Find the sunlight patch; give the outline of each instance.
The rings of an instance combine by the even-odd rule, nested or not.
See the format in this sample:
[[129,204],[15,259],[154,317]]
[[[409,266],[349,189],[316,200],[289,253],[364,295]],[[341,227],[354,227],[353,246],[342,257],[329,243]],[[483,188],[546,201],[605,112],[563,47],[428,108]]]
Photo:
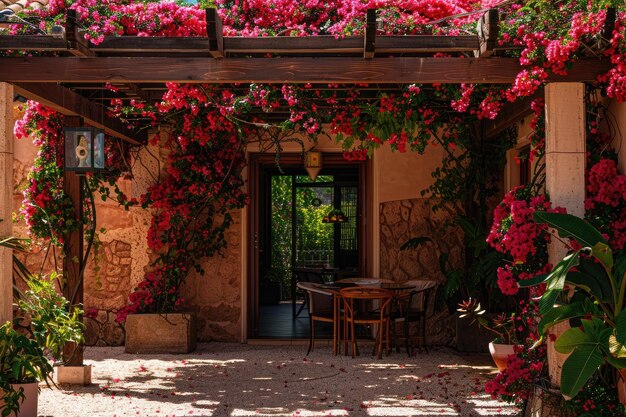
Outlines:
[[348,411],[335,409],[318,411],[299,409],[292,411],[280,407],[278,408],[261,408],[253,410],[236,409],[231,413],[231,417],[292,417],[296,416],[301,417],[315,417],[338,416],[349,416]]

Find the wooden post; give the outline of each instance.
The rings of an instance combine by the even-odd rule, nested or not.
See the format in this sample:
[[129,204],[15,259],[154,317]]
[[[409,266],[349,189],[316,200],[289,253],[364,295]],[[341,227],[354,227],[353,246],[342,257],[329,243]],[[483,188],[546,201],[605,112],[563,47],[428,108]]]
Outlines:
[[[73,205],[73,216],[72,221],[80,223],[80,227],[68,235],[64,237],[64,248],[63,279],[64,283],[63,294],[70,303],[70,308],[83,303],[83,286],[80,278],[80,274],[83,264],[83,230],[82,223],[83,203],[82,178],[74,172],[70,171],[64,171],[64,191],[71,200]],[[83,365],[83,349],[82,345],[76,346],[72,344],[65,347],[64,353],[67,357],[68,361],[66,365],[75,366],[79,366]],[[66,126],[71,127],[77,127],[81,125],[83,119],[76,117],[66,117]]]
[[477,27],[479,42],[479,50],[475,52],[475,57],[487,57],[492,55],[497,44],[499,29],[499,13],[497,9],[490,9],[485,13],[477,23]]
[[[14,157],[13,150],[13,89],[11,85],[6,83],[0,83],[0,219],[4,219],[0,224],[0,237],[6,237],[12,234],[12,223],[11,219],[13,196],[13,161]],[[0,325],[13,319],[12,263],[12,250],[5,248],[0,248]]]
[[366,25],[364,37],[364,59],[371,59],[374,57],[375,49],[376,27],[376,9],[368,9],[366,13]]
[[211,56],[215,58],[224,58],[224,46],[221,20],[215,8],[207,8],[205,12],[207,36],[209,40],[209,48]]

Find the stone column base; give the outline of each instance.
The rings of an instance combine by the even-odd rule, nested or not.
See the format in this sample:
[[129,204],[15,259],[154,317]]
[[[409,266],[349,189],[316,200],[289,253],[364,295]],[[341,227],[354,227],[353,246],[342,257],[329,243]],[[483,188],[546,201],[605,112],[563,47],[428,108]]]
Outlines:
[[81,366],[61,366],[57,367],[57,384],[63,384],[80,385],[85,386],[91,384],[91,375],[92,365],[83,365]]

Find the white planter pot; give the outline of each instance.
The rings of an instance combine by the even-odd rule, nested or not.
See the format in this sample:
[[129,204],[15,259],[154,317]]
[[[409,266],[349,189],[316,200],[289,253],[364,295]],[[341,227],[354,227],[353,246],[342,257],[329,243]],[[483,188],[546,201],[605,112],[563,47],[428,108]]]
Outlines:
[[514,345],[504,344],[495,344],[491,341],[489,344],[489,351],[491,355],[493,360],[497,367],[499,371],[503,371],[507,366],[507,360],[510,355],[514,354]]
[[[17,414],[15,412],[9,415],[9,417],[37,417],[38,397],[39,389],[38,382],[31,382],[33,383],[16,384],[12,384],[12,386],[15,391],[19,391],[21,387],[24,391],[24,398],[20,404],[20,408]],[[0,397],[0,405],[4,404],[3,400]]]

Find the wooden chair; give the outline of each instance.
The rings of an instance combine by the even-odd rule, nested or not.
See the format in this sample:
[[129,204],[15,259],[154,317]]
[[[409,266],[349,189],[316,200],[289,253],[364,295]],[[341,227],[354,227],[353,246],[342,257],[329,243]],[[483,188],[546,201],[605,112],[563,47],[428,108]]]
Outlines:
[[[310,336],[309,345],[307,355],[309,355],[311,351],[314,351],[315,337],[315,322],[320,322],[333,323],[333,331],[335,331],[335,320],[334,301],[332,293],[328,291],[319,290],[319,284],[307,282],[300,282],[298,285],[299,288],[305,291],[309,314]],[[335,341],[335,337],[333,337],[333,341]]]
[[[391,313],[392,330],[394,341],[397,351],[399,351],[398,337],[396,331],[396,324],[403,323],[403,330],[402,337],[405,341],[407,354],[411,357],[411,339],[417,339],[428,353],[426,334],[426,326],[429,301],[433,296],[439,282],[426,280],[413,280],[406,283],[411,284],[416,288],[408,292],[398,298],[398,305],[395,311]],[[419,333],[416,335],[410,335],[411,322],[417,322],[417,326]]]
[[[340,295],[343,299],[344,311],[344,338],[351,341],[352,353],[353,359],[358,353],[356,341],[355,325],[378,325],[378,333],[376,341],[377,347],[376,349],[378,358],[382,358],[382,351],[383,333],[385,336],[385,343],[387,354],[389,353],[389,310],[393,296],[392,292],[384,289],[372,287],[351,287],[340,290]],[[371,304],[377,302],[376,310],[371,309]],[[346,331],[350,335],[346,338]]]
[[297,309],[296,302],[298,294],[298,288],[297,284],[300,282],[311,282],[321,284],[325,283],[323,277],[319,269],[298,267],[292,269],[293,274],[292,281],[292,303],[293,317],[296,318],[301,313],[308,302],[308,297],[305,295],[303,303]]

